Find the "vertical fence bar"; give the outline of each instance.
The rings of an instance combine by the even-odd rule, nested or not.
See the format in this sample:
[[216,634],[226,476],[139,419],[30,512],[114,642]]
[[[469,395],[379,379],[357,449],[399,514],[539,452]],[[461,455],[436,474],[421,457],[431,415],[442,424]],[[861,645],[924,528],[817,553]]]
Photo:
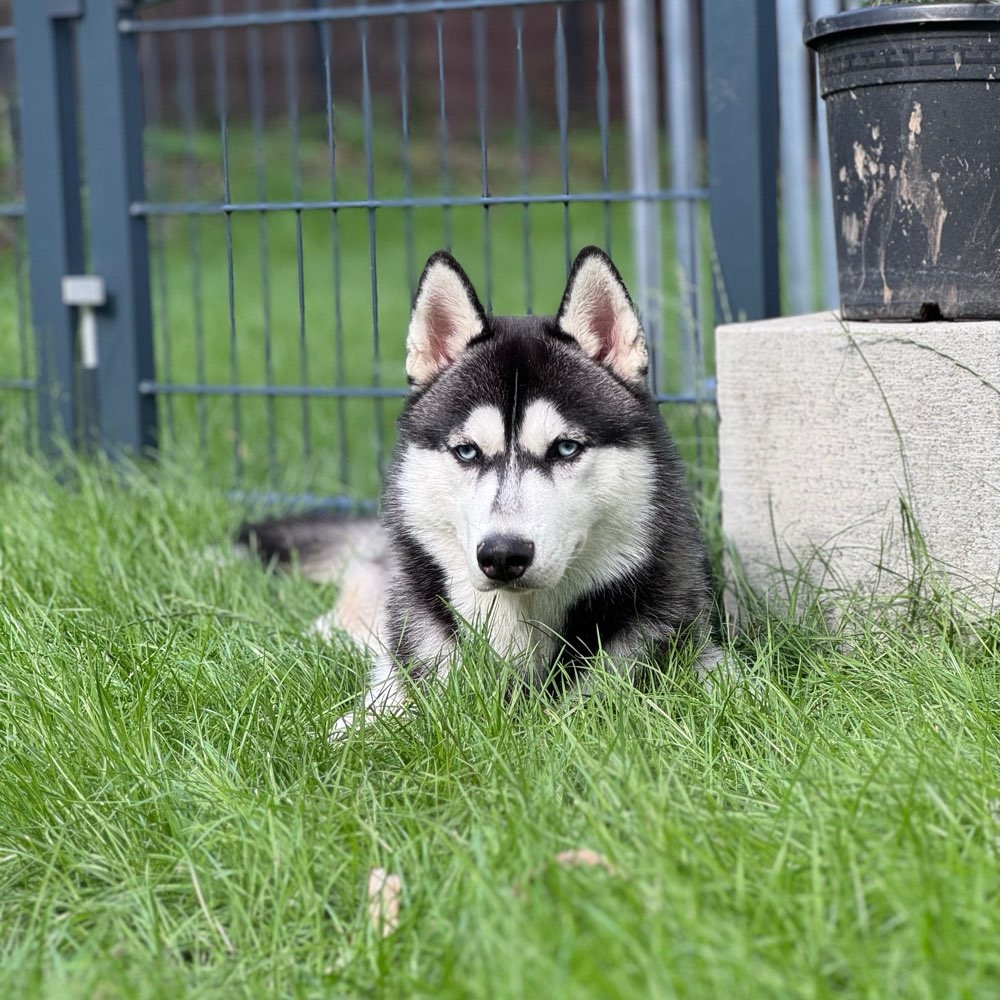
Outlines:
[[[372,386],[377,389],[381,386],[381,350],[379,320],[377,235],[375,198],[376,194],[374,140],[374,116],[369,45],[370,25],[368,19],[362,19],[359,23],[362,69],[362,112],[364,120],[364,147],[366,190],[369,203],[367,210],[371,296],[372,338]],[[380,478],[385,474],[385,432],[383,416],[384,409],[382,397],[376,395],[373,401],[376,435],[375,446],[377,466]]]
[[[336,201],[338,195],[337,172],[337,150],[334,111],[334,99],[332,79],[333,65],[333,44],[329,22],[323,22],[320,32],[323,60],[324,105],[329,177],[330,201]],[[343,386],[346,380],[341,271],[341,243],[339,218],[337,209],[332,209],[330,216],[334,313],[334,380],[336,385]],[[347,490],[349,485],[349,462],[346,399],[341,395],[337,400],[337,425],[339,437],[338,467],[341,490]]]
[[39,441],[44,450],[53,452],[63,434],[74,440],[77,432],[74,395],[76,338],[74,310],[62,304],[61,281],[64,275],[83,272],[84,260],[75,100],[73,38],[74,24],[58,13],[68,5],[49,0],[15,0],[13,10],[18,44],[17,77],[23,123],[23,167],[25,194],[25,217],[33,326],[36,334]]
[[628,139],[631,193],[639,196],[632,203],[632,237],[636,280],[635,284],[636,296],[650,350],[650,378],[653,391],[658,391],[662,341],[662,260],[660,214],[660,203],[655,194],[659,187],[659,122],[657,110],[657,76],[655,46],[656,35],[654,10],[651,0],[622,0],[622,19],[626,124]]
[[568,73],[566,35],[563,6],[556,7],[556,29],[554,50],[556,109],[559,134],[560,158],[560,172],[562,192],[565,197],[563,204],[563,224],[564,254],[567,272],[570,267],[572,259],[572,247],[569,190],[569,79]]
[[[477,115],[480,147],[481,193],[484,200],[490,196],[488,121],[487,56],[485,16],[483,10],[475,10],[472,15],[473,19],[474,69]],[[493,283],[490,204],[483,201],[483,238],[485,306],[488,312],[492,310]]]
[[[597,65],[597,111],[601,153],[601,190],[606,194],[610,192],[610,157],[609,153],[610,111],[610,92],[607,62],[605,23],[606,21],[604,0],[598,0],[595,7],[596,11],[598,42]],[[611,202],[609,198],[603,202],[603,243],[606,253],[612,255],[612,229]]]
[[[162,216],[157,216],[149,224],[151,229],[150,240],[155,273],[155,286],[153,306],[154,328],[158,333],[162,364],[161,379],[170,382],[174,381],[173,358],[173,340],[167,278],[167,220]],[[155,34],[143,39],[141,53],[144,69],[145,122],[158,132],[156,148],[147,163],[147,174],[154,197],[161,198],[164,192],[162,133],[164,119],[161,95],[160,52],[160,40]],[[176,439],[173,396],[167,395],[163,402],[165,413],[167,431],[172,441]]]
[[[408,17],[398,17],[394,22],[396,57],[399,82],[400,121],[401,131],[401,163],[404,197],[409,198],[413,197],[413,170],[410,143],[410,67],[409,63],[410,29]],[[408,205],[404,210],[404,233],[407,279],[411,301],[416,292],[416,282],[413,209]]]
[[[668,112],[671,182],[675,189],[691,191],[697,187],[697,151],[698,137],[693,98],[695,75],[694,61],[695,45],[690,0],[663,0],[662,13],[666,34],[664,83],[666,88],[665,101]],[[680,299],[681,369],[681,390],[686,396],[700,393],[703,375],[700,345],[702,311],[700,297],[697,204],[690,200],[679,200],[674,203],[675,244],[677,255]]]
[[[449,197],[453,190],[450,159],[450,138],[447,113],[445,62],[442,15],[439,11],[435,16],[438,89],[438,128],[439,150],[439,168],[442,196]],[[442,212],[443,243],[446,249],[452,250],[452,226],[450,205],[446,205]]]
[[[23,225],[19,222],[15,229],[13,240],[16,329],[20,363],[19,370],[20,378],[26,385],[31,383],[30,347],[28,333],[27,308],[28,264],[24,239]],[[25,390],[23,394],[24,430],[26,447],[30,453],[36,438],[36,432],[32,425],[33,394]]]
[[[229,96],[227,82],[227,40],[224,30],[213,30],[211,43],[215,107],[219,125],[222,178],[222,198],[227,207],[231,202],[231,189],[229,147]],[[227,276],[227,297],[229,328],[229,376],[231,384],[236,385],[239,380],[238,344],[235,299],[235,272],[233,234],[233,212],[228,206],[224,212]],[[242,412],[239,394],[233,394],[231,398],[233,465],[235,484],[241,484],[243,477],[243,457]],[[221,0],[212,0],[212,14],[222,14]]]
[[[517,76],[516,107],[519,177],[519,190],[522,195],[527,195],[529,191],[531,172],[530,147],[530,107],[528,95],[524,53],[524,7],[515,7],[514,12],[514,21],[516,44],[516,72]],[[529,203],[525,200],[522,210],[523,271],[525,308],[528,313],[532,313],[534,292],[532,276],[531,235],[531,219]]]
[[156,443],[156,400],[140,392],[140,382],[154,379],[149,257],[146,218],[129,212],[132,203],[144,199],[141,94],[136,35],[119,32],[117,4],[88,3],[79,25],[79,45],[87,57],[80,60],[81,103],[90,217],[100,222],[90,227],[91,270],[105,279],[109,305],[98,310],[98,404],[101,444],[109,453],[124,448],[139,453]]
[[704,6],[706,101],[712,227],[719,270],[717,291],[722,317],[756,319],[779,314],[779,288],[776,175],[777,163],[777,113],[775,0],[714,0]]
[[[34,384],[32,366],[29,360],[31,350],[31,341],[28,334],[27,290],[27,267],[24,225],[23,218],[12,217],[7,220],[0,217],[0,234],[5,231],[5,222],[9,222],[10,248],[13,259],[13,302],[17,351],[17,369],[21,382],[27,387]],[[17,191],[23,191],[23,169],[20,159],[22,145],[20,128],[19,97],[13,77],[13,39],[0,32],[0,100],[5,101],[7,135],[12,156],[10,162],[10,188],[16,198]],[[21,393],[24,419],[24,434],[25,446],[30,451],[36,438],[33,416],[33,393],[27,389]]]
[[[21,393],[24,419],[25,446],[30,452],[37,439],[37,424],[34,417],[34,391],[34,372],[30,357],[33,340],[28,336],[27,275],[27,262],[23,216],[9,218],[13,264],[14,309],[16,338],[18,349],[18,375],[25,388]],[[10,189],[16,198],[16,192],[23,191],[23,166],[21,162],[21,132],[20,99],[14,77],[14,44],[13,29],[0,28],[0,100],[5,100],[7,138],[12,154],[10,165]],[[5,208],[14,207],[9,202],[6,206],[0,205],[0,216]],[[0,232],[4,227],[4,219],[0,217]]]
[[[257,199],[262,205],[267,202],[267,175],[264,131],[266,114],[261,29],[252,26],[246,32],[247,60]],[[257,213],[258,254],[260,283],[263,359],[265,383],[269,388],[275,385],[272,302],[270,282],[270,233],[268,213],[263,209]],[[267,426],[267,462],[269,482],[275,483],[277,475],[277,419],[275,398],[269,394],[264,400]],[[246,5],[247,11],[255,13],[259,11],[258,0],[251,0]]]
[[[183,135],[183,176],[188,192],[197,192],[199,188],[199,159],[197,151],[198,118],[195,95],[193,46],[190,32],[177,35],[176,48],[178,73],[176,99]],[[200,216],[193,214],[187,216],[186,223],[190,261],[191,289],[193,312],[192,332],[194,352],[196,385],[203,387],[207,381],[203,298],[202,261],[202,224]],[[203,391],[197,394],[197,413],[201,453],[207,452],[207,400]]]
[[813,301],[812,220],[809,175],[810,133],[807,66],[807,51],[802,41],[802,29],[804,22],[804,0],[777,0],[777,33],[780,106],[780,190],[787,279],[786,300],[793,314],[809,312]]
[[[839,289],[837,269],[835,227],[833,205],[832,180],[825,163],[827,144],[827,125],[825,104],[816,87],[816,142],[820,232],[822,287],[822,305],[829,310],[837,309],[839,305]],[[838,0],[813,0],[811,14],[814,19],[838,12],[842,8]]]
[[[291,154],[292,190],[293,199],[299,203],[303,194],[299,81],[298,71],[300,64],[294,30],[287,24],[283,30],[283,62]],[[296,209],[294,216],[295,225],[298,316],[298,356],[300,385],[308,386],[310,369],[306,315],[306,288],[302,209]],[[304,395],[300,401],[303,454],[312,475],[312,430],[310,398]],[[291,9],[286,2],[282,9]]]

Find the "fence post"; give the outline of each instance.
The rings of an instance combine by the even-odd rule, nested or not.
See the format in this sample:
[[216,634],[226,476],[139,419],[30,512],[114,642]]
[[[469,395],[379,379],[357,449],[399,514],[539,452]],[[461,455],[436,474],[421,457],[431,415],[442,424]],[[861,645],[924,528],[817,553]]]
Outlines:
[[659,188],[659,121],[657,106],[656,19],[652,0],[624,0],[621,11],[623,40],[625,106],[629,153],[630,187],[632,194],[640,196],[631,203],[632,238],[636,279],[634,287],[650,353],[650,381],[654,393],[659,389],[663,342],[662,329],[662,260]]
[[87,2],[78,30],[81,109],[91,227],[89,232],[90,270],[105,280],[107,304],[97,310],[97,402],[100,442],[106,452],[114,453],[123,449],[139,453],[156,444],[156,403],[152,395],[140,393],[140,383],[154,378],[148,244],[146,218],[131,213],[131,205],[144,198],[141,95],[136,35],[119,31],[118,21],[128,13],[129,3]]
[[814,267],[811,238],[813,233],[809,169],[810,165],[810,110],[807,50],[802,40],[802,31],[805,21],[804,0],[777,0],[777,29],[780,106],[780,155],[781,201],[786,267],[786,301],[794,314],[812,312]]
[[722,287],[717,288],[723,319],[759,319],[780,313],[778,253],[776,27],[775,0],[714,0],[704,5],[707,134],[712,225]]
[[[696,36],[690,0],[662,0],[662,21],[665,34],[663,75],[670,155],[671,183],[676,190],[691,191],[699,186],[697,109],[694,97],[698,70]],[[682,346],[681,361],[681,389],[684,394],[698,398],[703,390],[704,360],[701,348],[702,288],[699,278],[699,261],[698,204],[692,200],[678,199],[673,206],[674,232],[680,305],[679,326]]]
[[74,79],[73,18],[80,12],[74,0],[13,0],[14,23],[17,34],[17,78],[23,123],[22,148],[30,291],[37,360],[37,408],[40,447],[54,453],[62,436],[76,440],[76,350],[75,311],[63,303],[61,289],[62,276],[81,272],[84,261]]
[[[836,241],[831,174],[824,164],[828,146],[826,108],[817,86],[815,90],[816,122],[816,149],[818,168],[818,182],[823,290],[822,302],[825,309],[836,311],[839,307],[839,286],[836,255]],[[841,6],[838,0],[813,0],[810,13],[813,20],[840,12]],[[809,67],[810,76],[816,73],[815,56],[810,56]]]

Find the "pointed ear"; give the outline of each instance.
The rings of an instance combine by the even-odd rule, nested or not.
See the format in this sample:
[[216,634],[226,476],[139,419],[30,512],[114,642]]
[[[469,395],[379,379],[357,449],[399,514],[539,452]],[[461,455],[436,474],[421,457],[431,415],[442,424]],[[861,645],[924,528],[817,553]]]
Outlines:
[[557,318],[562,331],[575,339],[586,355],[612,371],[627,382],[644,383],[648,368],[647,349],[639,317],[620,275],[609,257],[599,248],[590,246],[581,251],[573,264]]
[[447,252],[439,251],[428,259],[421,277],[412,311],[406,345],[407,352],[406,371],[411,385],[423,386],[445,368],[449,366],[473,338],[483,333],[485,326],[485,313],[467,276],[456,260]]

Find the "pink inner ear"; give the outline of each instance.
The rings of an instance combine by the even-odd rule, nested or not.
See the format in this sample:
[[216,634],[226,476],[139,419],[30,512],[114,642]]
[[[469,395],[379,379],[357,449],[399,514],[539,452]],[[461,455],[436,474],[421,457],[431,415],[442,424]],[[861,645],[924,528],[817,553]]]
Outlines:
[[447,303],[440,297],[435,296],[428,302],[426,315],[428,340],[432,355],[435,361],[442,365],[449,364],[453,361],[453,357],[448,348],[455,333],[455,317],[449,309]]
[[620,334],[617,314],[611,301],[605,296],[599,296],[589,311],[591,328],[597,336],[600,345],[599,352],[595,360],[603,364],[615,354]]

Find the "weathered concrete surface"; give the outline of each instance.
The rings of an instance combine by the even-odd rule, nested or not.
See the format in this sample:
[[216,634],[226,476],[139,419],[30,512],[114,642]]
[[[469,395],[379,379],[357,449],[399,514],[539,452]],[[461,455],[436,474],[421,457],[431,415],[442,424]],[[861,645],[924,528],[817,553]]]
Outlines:
[[716,333],[723,529],[750,582],[756,589],[784,594],[784,580],[807,564],[809,576],[824,587],[900,592],[913,564],[902,504],[908,505],[931,560],[951,589],[987,612],[1000,607],[1000,322],[952,323],[846,322],[828,313],[722,326]]

